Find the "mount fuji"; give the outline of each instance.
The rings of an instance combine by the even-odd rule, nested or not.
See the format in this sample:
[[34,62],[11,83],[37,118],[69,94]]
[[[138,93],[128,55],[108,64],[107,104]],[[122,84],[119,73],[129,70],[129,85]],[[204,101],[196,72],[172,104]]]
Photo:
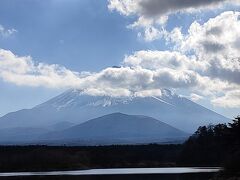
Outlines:
[[148,116],[156,119],[188,133],[192,133],[200,126],[204,125],[229,122],[227,118],[200,105],[184,97],[182,97],[166,89],[162,89],[162,95],[158,97],[153,96],[149,97],[120,97],[98,96],[92,96],[84,94],[82,91],[75,89],[71,89],[53,98],[48,101],[36,106],[31,109],[25,109],[10,113],[0,118],[0,129],[27,128],[36,128],[51,129],[58,124],[79,124],[98,117],[118,112],[130,115],[139,115]]

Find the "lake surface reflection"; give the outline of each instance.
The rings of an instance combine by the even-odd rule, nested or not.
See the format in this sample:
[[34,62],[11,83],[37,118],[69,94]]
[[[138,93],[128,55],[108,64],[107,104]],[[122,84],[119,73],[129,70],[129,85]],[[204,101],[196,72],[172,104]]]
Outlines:
[[87,170],[65,171],[39,172],[27,172],[5,173],[0,173],[0,179],[4,178],[5,179],[44,179],[44,180],[48,179],[52,180],[53,179],[65,180],[71,179],[75,180],[76,179],[89,180],[93,179],[94,180],[118,180],[122,179],[127,180],[158,180],[156,179],[165,180],[203,180],[211,178],[214,174],[220,170],[219,168],[121,168],[117,169],[95,169]]

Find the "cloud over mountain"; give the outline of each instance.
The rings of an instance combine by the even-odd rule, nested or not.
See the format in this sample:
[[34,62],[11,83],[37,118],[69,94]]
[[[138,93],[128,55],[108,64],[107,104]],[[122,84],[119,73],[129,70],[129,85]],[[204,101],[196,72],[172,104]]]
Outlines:
[[198,78],[194,72],[184,71],[178,71],[168,68],[155,70],[139,67],[132,67],[125,66],[118,68],[107,68],[97,73],[83,72],[74,72],[58,65],[51,65],[39,63],[39,64],[34,63],[31,57],[19,57],[13,54],[12,52],[4,50],[0,50],[0,71],[1,69],[0,77],[5,81],[14,83],[18,85],[37,86],[43,86],[53,88],[65,88],[76,87],[82,89],[88,93],[96,95],[109,94],[115,96],[128,96],[137,93],[141,93],[141,91],[155,91],[157,89],[165,87],[171,88],[172,87],[181,88],[194,86],[197,84]]
[[[186,34],[182,33],[181,28],[177,27],[170,32],[164,32],[163,36],[168,43],[173,43],[174,49],[162,51],[158,50],[147,50],[137,51],[130,55],[126,55],[119,68],[111,67],[102,70],[98,72],[75,72],[56,64],[52,64],[37,63],[29,56],[20,57],[9,51],[0,48],[0,78],[7,82],[13,83],[17,85],[34,86],[34,87],[41,86],[51,88],[77,88],[82,89],[85,93],[93,95],[128,96],[161,96],[160,88],[167,88],[175,90],[189,90],[189,97],[197,101],[207,96],[214,105],[226,107],[240,107],[239,101],[240,75],[240,57],[239,52],[240,46],[239,42],[240,38],[240,12],[235,12],[229,11],[221,14],[201,24],[196,21],[191,24]],[[122,9],[123,13],[128,14],[131,10]],[[134,8],[131,5],[124,8]],[[128,1],[134,4],[136,1]],[[117,3],[121,1],[111,1]]]

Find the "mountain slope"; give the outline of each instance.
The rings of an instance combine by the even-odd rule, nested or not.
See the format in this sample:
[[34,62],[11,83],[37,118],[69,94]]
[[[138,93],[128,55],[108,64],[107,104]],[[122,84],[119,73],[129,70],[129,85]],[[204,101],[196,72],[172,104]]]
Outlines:
[[18,144],[22,142],[28,142],[36,140],[40,136],[44,134],[49,133],[49,130],[41,128],[27,128],[22,127],[18,128],[14,128],[2,129],[0,131],[0,143],[3,144],[8,144],[14,143]]
[[167,124],[150,117],[145,116],[133,115],[128,115],[120,113],[111,114],[96,118],[88,121],[79,125],[74,126],[68,129],[61,131],[50,133],[43,137],[41,139],[50,141],[71,142],[84,142],[87,144],[122,144],[129,143],[133,144],[140,143],[157,143],[166,141],[179,140],[186,138],[188,134],[171,126]]
[[84,95],[80,90],[69,90],[50,100],[31,109],[22,110],[8,114],[0,118],[0,128],[29,127],[47,127],[62,121],[67,121],[73,123],[81,123],[94,118],[117,112],[128,114],[135,114],[149,116],[171,125],[187,132],[193,132],[201,125],[221,123],[227,122],[228,119],[191,101],[185,98],[172,93],[172,92],[163,88],[161,97],[134,97],[120,98],[104,96],[94,96]]
[[65,130],[63,129],[67,129],[73,126],[75,124],[68,122],[60,122],[58,123],[57,123],[47,127],[48,128],[38,127],[25,127],[7,128],[3,129],[5,128],[0,129],[0,143],[3,144],[20,144],[26,142],[33,142],[37,140],[40,137],[51,132]]

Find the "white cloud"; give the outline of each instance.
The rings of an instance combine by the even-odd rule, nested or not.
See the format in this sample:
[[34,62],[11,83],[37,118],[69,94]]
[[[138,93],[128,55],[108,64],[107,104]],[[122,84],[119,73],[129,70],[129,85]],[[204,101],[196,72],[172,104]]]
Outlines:
[[62,87],[70,87],[74,84],[78,84],[78,78],[80,75],[65,68],[58,65],[50,65],[41,63],[35,64],[30,56],[20,57],[16,56],[10,51],[0,49],[0,77],[5,81],[17,84],[17,85],[38,86],[43,86],[55,88]]
[[191,13],[198,12],[204,10],[208,10],[212,9],[221,8],[228,4],[240,5],[240,0],[203,0],[199,1],[193,0],[167,0],[169,1],[163,0],[108,0],[108,6],[109,10],[118,12],[122,15],[127,16],[133,16],[137,19],[130,25],[128,27],[139,29],[141,32],[141,34],[146,41],[153,41],[162,37],[163,29],[168,19],[169,15],[177,13]]
[[180,52],[174,51],[153,51],[147,50],[149,51],[145,51],[141,50],[143,51],[138,51],[133,54],[134,55],[126,56],[123,62],[124,65],[132,67],[140,67],[148,69],[152,69],[154,70],[162,68],[168,68],[184,70],[189,70],[189,69],[193,70],[198,69],[202,69],[206,68],[206,64],[196,61],[196,57],[189,57],[185,55]]
[[119,12],[121,14],[126,16],[133,15],[137,15],[140,17],[152,17],[150,18],[157,17],[172,14],[172,13],[194,11],[205,9],[209,9],[218,7],[229,3],[238,5],[240,2],[239,0],[203,0],[199,1],[193,0],[167,0],[169,1],[161,0],[109,0],[108,8],[112,11],[115,10]]
[[197,95],[199,94],[192,93],[190,94],[190,98],[192,101],[196,101],[195,102],[200,100],[203,99],[203,96]]
[[[240,88],[240,56],[239,52],[240,48],[240,12],[227,11],[209,20],[203,24],[201,24],[195,21],[190,26],[187,34],[182,34],[181,29],[177,27],[171,32],[165,32],[165,37],[167,41],[173,43],[174,46],[173,51],[140,51],[136,52],[132,55],[125,57],[123,64],[132,67],[139,67],[153,70],[155,71],[159,69],[167,69],[168,73],[174,72],[178,79],[181,71],[186,78],[187,72],[193,74],[189,77],[192,83],[187,84],[187,86],[200,95],[208,96],[212,99],[225,100],[229,102],[230,96],[226,96],[221,94],[229,94]],[[174,88],[179,88],[180,86],[173,86],[180,83],[182,88],[183,86],[180,78],[175,82],[173,80],[168,82],[173,82],[176,84],[167,84]],[[218,106],[225,106],[224,103],[218,103]],[[159,79],[161,83],[168,78]],[[232,106],[238,106],[238,103],[233,103]],[[200,98],[195,95],[191,98]],[[215,105],[218,101],[213,101]],[[167,85],[166,81],[163,85]],[[162,74],[160,77],[164,77]],[[239,97],[237,100],[240,101]]]
[[149,90],[144,90],[136,92],[135,92],[134,96],[141,97],[147,97],[154,96],[161,97],[163,92],[162,91],[161,89],[153,89]]
[[52,88],[67,88],[74,87],[79,88],[89,93],[98,94],[106,94],[114,96],[127,96],[135,94],[143,95],[144,94],[153,94],[157,89],[168,88],[187,88],[196,86],[198,83],[198,75],[192,71],[184,70],[177,70],[170,68],[152,69],[145,67],[134,67],[124,66],[120,68],[108,68],[96,73],[74,72],[58,65],[50,65],[41,63],[37,64],[29,57],[19,57],[13,54],[12,52],[1,49],[0,52],[0,77],[5,81],[13,83],[17,85],[34,86],[34,87],[41,86]]
[[147,27],[145,30],[144,35],[144,39],[147,41],[152,41],[158,39],[162,36],[162,32],[157,29],[156,28],[152,26],[153,27]]
[[0,38],[1,36],[5,38],[6,38],[12,35],[17,32],[17,30],[13,28],[11,29],[5,29],[0,23]]
[[216,98],[212,100],[212,103],[216,106],[226,107],[229,108],[240,107],[240,90],[233,90],[235,91],[230,91],[228,92],[224,95]]
[[210,65],[207,59],[204,61],[199,61],[196,56],[192,56],[188,57],[180,52],[174,51],[138,51],[132,55],[126,56],[123,62],[123,65],[132,67],[133,68],[139,68],[148,69],[158,74],[154,79],[155,83],[160,87],[173,88],[185,88],[200,94],[207,96],[215,96],[216,94],[238,88],[240,84],[236,84],[230,81],[230,82],[225,81],[225,79],[217,78],[219,79],[214,78],[207,73],[210,67]]
[[116,9],[120,14],[128,16],[134,14],[137,10],[138,9],[137,5],[137,1],[135,0],[128,0],[124,1],[118,0],[110,0],[108,6],[108,7],[110,10],[114,10]]
[[41,86],[49,88],[78,88],[91,95],[129,96],[161,96],[163,88],[175,89],[185,89],[199,94],[192,96],[195,100],[200,99],[201,94],[211,95],[215,97],[222,91],[229,91],[240,87],[239,86],[220,81],[213,80],[208,77],[200,75],[197,71],[191,69],[190,65],[191,63],[198,67],[197,62],[192,63],[195,59],[190,59],[186,56],[182,55],[178,52],[144,51],[137,52],[133,55],[126,57],[121,68],[106,68],[99,72],[92,73],[90,72],[75,72],[58,65],[52,65],[40,63],[35,63],[30,56],[20,57],[15,55],[10,51],[0,49],[0,78],[7,82],[13,83],[17,85],[31,86],[36,87]]
[[175,49],[180,49],[184,53],[189,52],[193,52],[198,62],[205,65],[206,68],[200,72],[198,72],[213,78],[217,78],[232,83],[240,84],[240,56],[239,52],[240,48],[240,44],[237,43],[240,42],[240,12],[227,11],[221,14],[214,18],[212,18],[202,25],[195,21],[191,25],[188,31],[188,35],[183,35],[179,29],[175,29],[170,33],[168,34],[167,39],[175,43]]
[[[208,96],[215,105],[233,107],[240,107],[239,103],[240,99],[236,94],[236,90],[240,89],[240,56],[239,52],[240,48],[240,12],[227,11],[220,14],[214,18],[212,18],[203,24],[195,21],[190,26],[186,34],[183,34],[181,28],[176,27],[170,32],[165,31],[165,26],[168,20],[168,16],[177,13],[191,13],[214,9],[224,8],[228,5],[240,6],[240,0],[205,0],[201,1],[189,0],[171,0],[167,1],[163,0],[109,0],[108,8],[112,11],[116,11],[125,16],[131,16],[136,20],[127,27],[138,30],[138,36],[142,37],[147,41],[153,41],[160,38],[164,38],[167,43],[172,43],[173,47],[173,51],[138,51],[131,55],[125,57],[122,65],[137,68],[147,69],[158,74],[157,76],[152,76],[155,83],[159,82],[158,86],[177,88],[189,88],[192,93],[189,97],[195,101],[199,100],[204,96]],[[234,97],[234,100],[230,100]]]
[[[164,35],[167,40],[175,45],[174,51],[154,51],[146,50],[138,51],[125,57],[119,68],[107,68],[97,72],[74,72],[66,68],[59,65],[52,65],[41,63],[35,63],[30,56],[19,57],[10,51],[0,49],[0,78],[7,82],[13,83],[17,85],[34,86],[41,86],[51,88],[77,88],[82,89],[85,93],[93,95],[128,96],[161,96],[162,89],[166,88],[176,90],[186,90],[191,94],[187,96],[196,102],[204,97],[208,97],[213,104],[219,106],[236,107],[240,107],[239,103],[240,99],[238,95],[240,87],[240,57],[239,53],[240,25],[239,12],[225,12],[203,24],[197,22],[193,22],[189,29],[187,34],[182,34],[181,29],[176,27],[171,33],[166,32]],[[230,27],[226,26],[227,23]]]

